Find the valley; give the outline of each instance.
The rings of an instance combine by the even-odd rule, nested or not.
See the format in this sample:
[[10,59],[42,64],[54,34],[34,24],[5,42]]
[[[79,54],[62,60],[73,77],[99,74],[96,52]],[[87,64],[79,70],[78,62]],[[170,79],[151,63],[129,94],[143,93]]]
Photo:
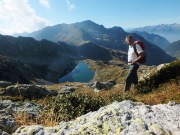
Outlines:
[[[125,131],[129,133],[141,125],[149,128],[139,128],[141,133],[149,132],[153,134],[158,133],[154,126],[158,127],[158,131],[169,133],[175,133],[179,132],[178,124],[174,116],[179,117],[180,89],[179,80],[180,73],[179,54],[179,41],[171,43],[163,37],[153,34],[134,32],[130,33],[125,31],[120,27],[106,28],[89,20],[71,24],[61,24],[46,27],[41,30],[30,33],[26,33],[23,37],[20,33],[17,37],[5,35],[0,35],[0,107],[0,134],[36,134],[34,132],[47,134],[51,133],[66,134],[77,132],[77,134],[94,133],[100,134],[115,133],[119,134]],[[139,84],[132,87],[130,92],[124,93],[124,81],[128,72],[127,55],[128,46],[125,43],[125,37],[130,34],[136,39],[143,41],[145,45],[147,59],[146,63],[141,65],[138,71]],[[174,126],[176,130],[171,130],[162,122],[166,117],[159,119],[155,115],[167,114],[165,110],[171,113],[171,120],[169,123]],[[80,71],[78,63],[82,65],[82,75],[78,76]],[[84,129],[83,124],[90,124],[92,128],[86,127]],[[145,118],[146,115],[153,117],[151,120]],[[161,109],[163,105],[164,110],[160,112],[155,108]],[[127,113],[127,110],[134,111],[138,113]],[[118,124],[111,124],[115,119]],[[92,126],[91,117],[95,120]],[[118,119],[123,119],[128,118],[123,121],[118,121]],[[131,129],[126,123],[130,122]],[[142,110],[148,111],[145,115]],[[122,110],[122,106],[128,106]],[[84,74],[88,71],[88,75]]]

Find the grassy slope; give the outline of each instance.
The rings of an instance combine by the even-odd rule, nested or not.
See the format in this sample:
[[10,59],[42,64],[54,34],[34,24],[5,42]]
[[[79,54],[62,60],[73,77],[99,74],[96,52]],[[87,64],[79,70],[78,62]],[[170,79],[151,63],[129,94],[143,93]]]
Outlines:
[[[52,85],[47,85],[46,88],[50,89],[54,89],[58,91],[59,91],[60,87],[66,85],[72,86],[76,86],[77,88],[76,92],[74,93],[80,94],[84,94],[93,97],[97,99],[101,98],[105,105],[109,104],[115,101],[130,100],[138,102],[142,102],[146,104],[152,105],[164,103],[168,103],[170,101],[175,101],[176,103],[180,103],[180,80],[178,79],[171,80],[163,84],[161,84],[159,88],[157,88],[150,92],[146,94],[141,93],[137,93],[136,89],[132,88],[130,93],[123,93],[123,89],[124,85],[123,82],[128,70],[126,65],[122,62],[110,62],[114,65],[110,65],[104,62],[100,61],[96,61],[86,60],[86,61],[90,66],[90,68],[96,72],[97,76],[95,76],[94,80],[101,81],[105,81],[112,80],[116,78],[118,78],[116,81],[117,85],[109,90],[101,90],[100,92],[96,93],[89,88],[85,87],[82,83],[70,83],[70,82]],[[26,124],[27,125],[37,124],[41,124],[47,126],[52,126],[56,125],[61,121],[67,120],[67,118],[63,119],[63,117],[62,116],[61,120],[57,120],[57,114],[52,110],[54,109],[51,109],[47,111],[42,115],[43,117],[38,118],[34,120],[30,119],[28,119],[26,115],[20,114],[15,116],[16,121],[18,122],[19,126]],[[49,99],[45,98],[34,102],[41,104],[43,104],[46,108],[48,105]],[[146,69],[149,70],[149,67],[145,66],[141,66],[138,73],[140,77],[142,71]],[[78,97],[78,101],[80,99],[79,95]],[[122,66],[117,66],[117,65],[121,65]],[[56,108],[55,105],[54,108]],[[84,103],[83,99],[82,100]]]

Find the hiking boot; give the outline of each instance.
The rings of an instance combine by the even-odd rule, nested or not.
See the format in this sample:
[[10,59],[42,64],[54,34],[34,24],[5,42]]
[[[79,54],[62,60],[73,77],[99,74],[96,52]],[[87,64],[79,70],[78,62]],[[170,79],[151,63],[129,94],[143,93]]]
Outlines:
[[135,90],[137,86],[137,84],[134,84],[132,86]]
[[123,94],[129,94],[130,92],[130,90],[125,90],[124,89]]
[[131,90],[129,89],[124,89],[123,92],[129,92]]

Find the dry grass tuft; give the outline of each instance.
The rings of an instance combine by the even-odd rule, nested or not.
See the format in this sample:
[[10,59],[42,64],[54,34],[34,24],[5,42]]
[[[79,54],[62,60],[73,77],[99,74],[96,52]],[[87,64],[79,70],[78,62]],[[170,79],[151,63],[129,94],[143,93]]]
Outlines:
[[174,81],[170,81],[172,82],[169,82],[156,89],[150,93],[146,94],[135,94],[134,97],[137,101],[145,103],[151,105],[166,103],[168,103],[170,101],[175,101],[176,103],[180,103],[180,82],[178,81],[179,82]]
[[[46,87],[47,89],[51,89],[59,91],[61,86],[65,85],[72,86],[72,85],[77,87],[76,94],[76,98],[77,96],[78,100],[74,97],[67,97],[76,101],[82,101],[84,102],[84,105],[86,105],[84,101],[86,100],[90,106],[93,102],[87,100],[91,98],[92,97],[94,101],[100,101],[97,99],[102,99],[103,104],[106,105],[110,104],[115,101],[119,102],[125,100],[129,100],[133,101],[142,102],[146,104],[153,105],[165,103],[167,103],[170,101],[175,101],[176,103],[180,103],[180,80],[178,79],[171,80],[163,84],[160,84],[158,88],[153,89],[149,93],[143,94],[145,93],[138,93],[136,89],[132,88],[130,92],[128,93],[123,93],[123,89],[124,87],[122,83],[127,73],[127,70],[125,66],[119,67],[120,66],[111,65],[107,65],[107,64],[100,61],[96,61],[96,62],[89,60],[85,61],[91,65],[91,67],[90,68],[95,71],[98,76],[96,77],[96,81],[103,81],[112,80],[118,77],[117,82],[116,80],[117,85],[109,90],[100,90],[99,92],[95,92],[90,88],[86,88],[83,84],[79,83],[70,83],[70,82],[52,85],[47,85]],[[58,114],[56,114],[63,110],[58,110],[54,111],[55,107],[56,109],[56,104],[54,104],[53,108],[48,106],[50,101],[49,98],[46,98],[34,101],[39,104],[44,105],[44,108],[49,108],[51,109],[47,110],[41,114],[38,118],[33,118],[35,119],[30,118],[25,114],[19,114],[15,117],[19,124],[20,125],[25,125],[40,124],[46,126],[52,126],[56,125],[62,121],[59,121],[60,118],[61,117],[62,120],[64,116],[72,116],[71,111],[73,110],[68,110],[68,108],[72,108],[70,107],[68,102],[67,115],[62,114],[62,115]],[[144,66],[142,66],[139,71],[138,74],[140,75],[142,71],[148,69],[148,67]],[[59,106],[64,103],[61,100],[57,99],[57,106]],[[81,94],[84,94],[86,98],[87,99],[83,100]],[[77,113],[79,117],[80,116],[79,111],[73,113],[75,114]],[[56,116],[59,115],[61,116],[59,117]],[[67,119],[65,117],[64,120],[66,120]],[[70,119],[68,118],[67,118],[68,121]],[[120,78],[119,74],[121,74]],[[83,107],[79,109],[83,109]]]
[[[82,84],[76,85],[80,87],[79,88],[76,92],[80,94],[84,94],[94,98],[96,99],[101,98],[103,101],[105,105],[107,105],[115,101],[131,100],[132,101],[142,102],[149,105],[154,105],[158,104],[167,103],[170,101],[175,101],[176,103],[180,103],[180,82],[176,80],[173,80],[167,83],[147,94],[141,94],[137,93],[136,89],[132,88],[130,92],[128,93],[123,94],[123,85],[118,85],[115,87],[109,90],[101,90],[100,92],[96,92],[92,91],[92,89],[83,87]],[[40,115],[39,117],[35,118],[30,117],[25,113],[16,114],[15,117],[16,122],[17,120],[18,126],[27,125],[31,125],[38,124],[46,126],[54,126],[61,122],[52,108],[48,110],[47,110]],[[49,98],[45,98],[40,100],[34,101],[37,103],[42,105],[43,104],[45,108],[49,108],[48,107]],[[58,87],[62,85],[63,84],[59,85],[53,86],[58,88]]]

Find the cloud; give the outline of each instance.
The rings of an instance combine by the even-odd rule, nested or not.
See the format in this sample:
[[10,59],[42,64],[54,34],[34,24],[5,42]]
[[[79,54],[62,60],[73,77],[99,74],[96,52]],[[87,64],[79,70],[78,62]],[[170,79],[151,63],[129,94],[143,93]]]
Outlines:
[[50,25],[50,22],[41,17],[36,15],[35,10],[31,8],[28,4],[28,0],[0,0],[0,34],[6,34],[10,35],[14,33],[31,32],[42,28],[46,26]]
[[45,7],[48,8],[50,8],[49,0],[39,0],[39,3]]
[[68,8],[69,11],[73,10],[76,6],[73,4],[68,0],[66,0],[66,1]]

